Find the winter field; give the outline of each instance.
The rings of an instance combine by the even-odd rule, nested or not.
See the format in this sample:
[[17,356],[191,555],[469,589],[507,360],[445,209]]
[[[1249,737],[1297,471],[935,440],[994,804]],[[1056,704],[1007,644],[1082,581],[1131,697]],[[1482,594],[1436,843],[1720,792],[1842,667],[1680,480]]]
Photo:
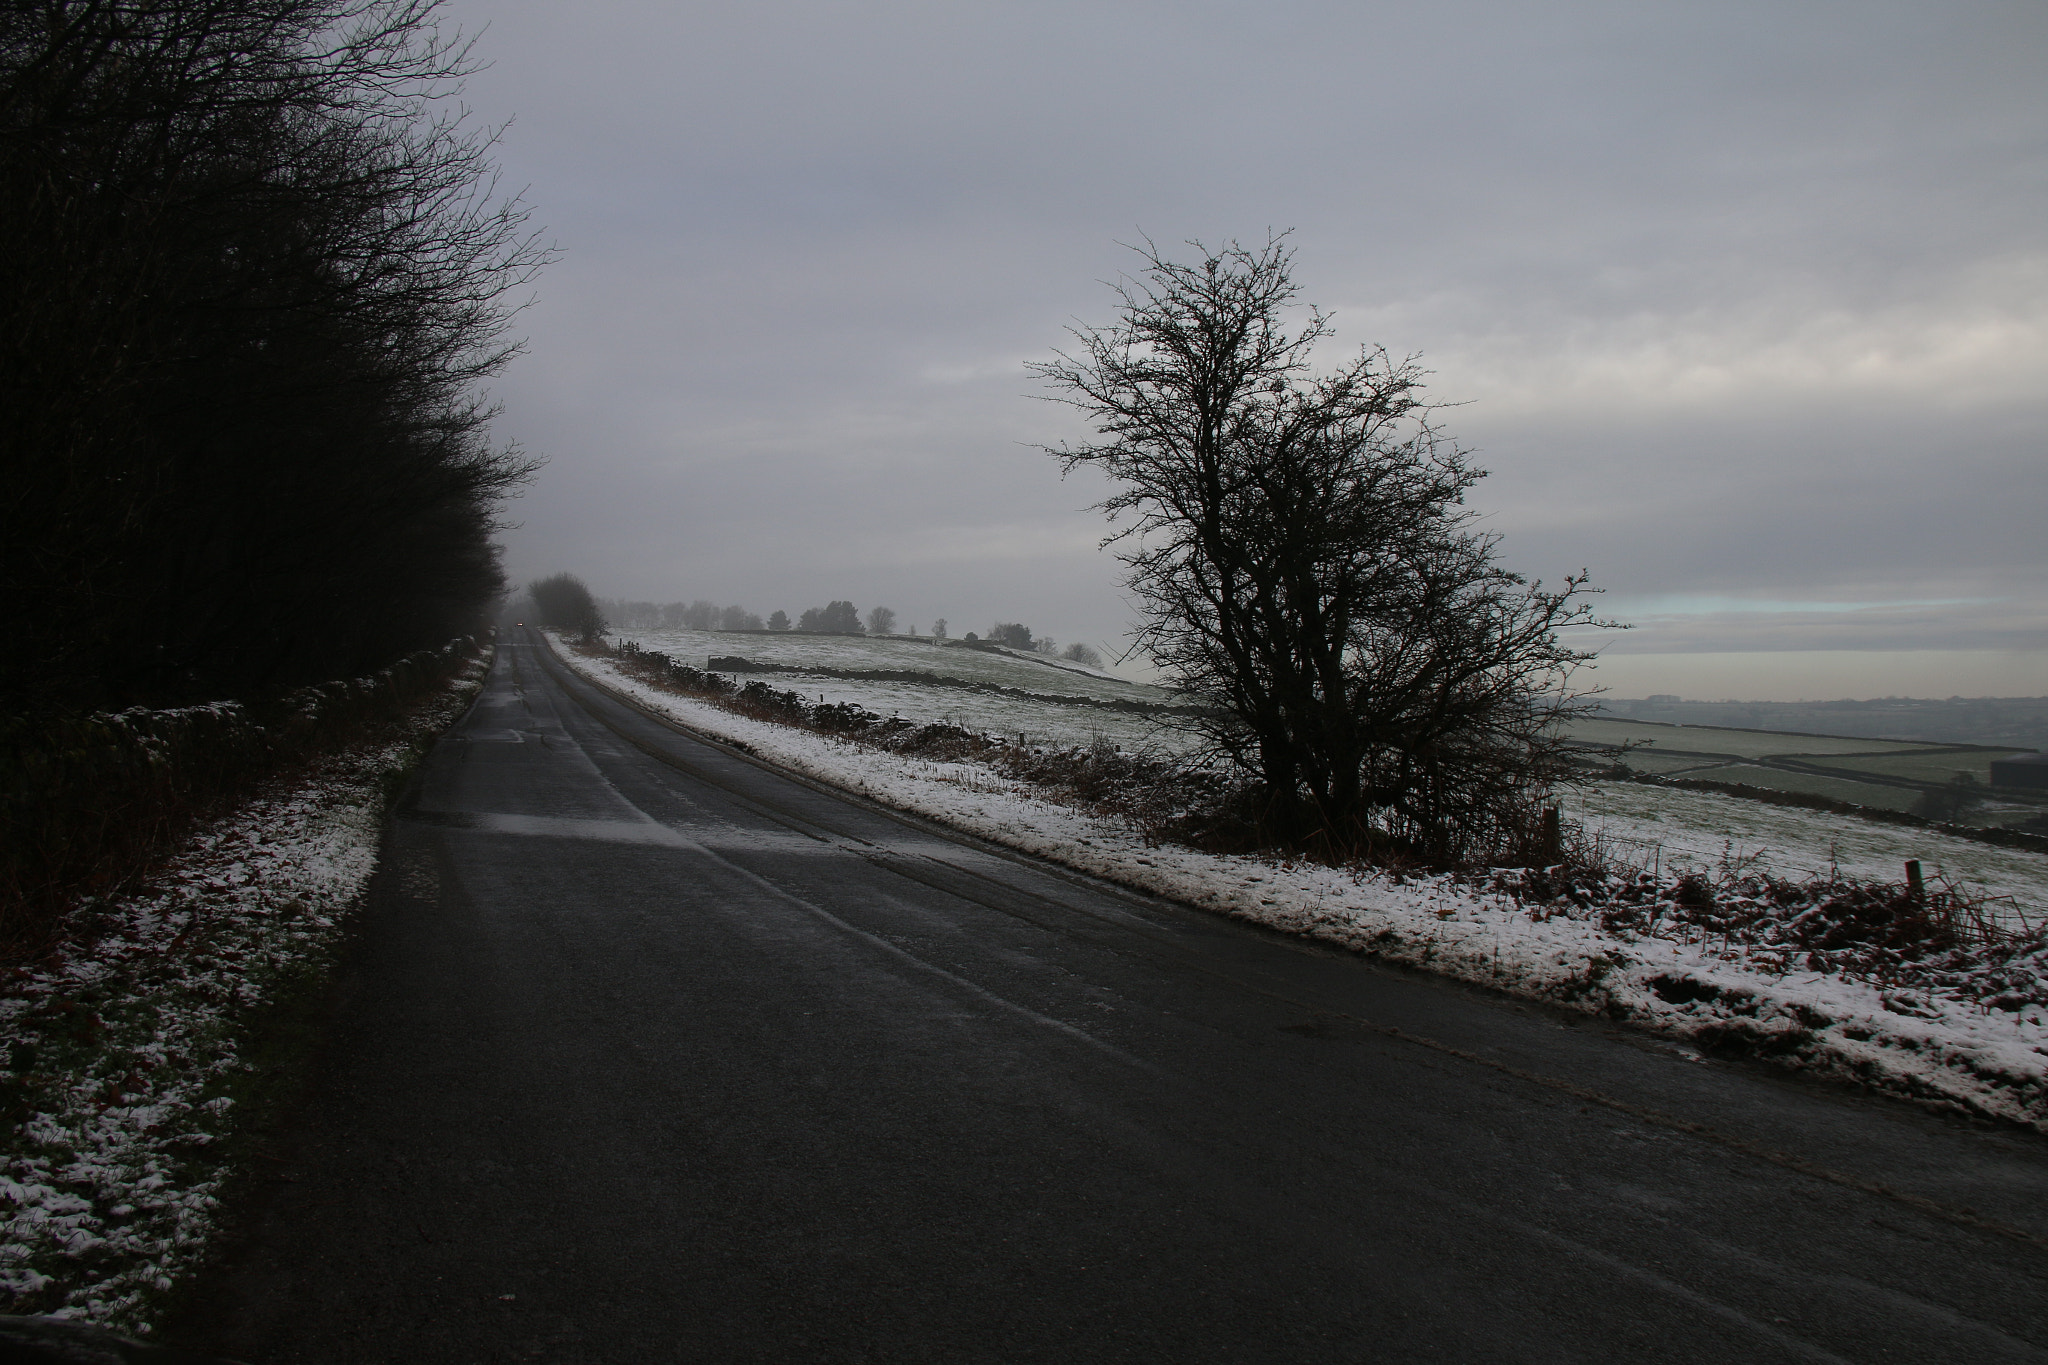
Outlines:
[[233,1169],[238,1114],[263,1082],[274,1012],[303,995],[324,973],[376,864],[386,808],[402,775],[473,697],[491,657],[487,651],[446,690],[375,742],[326,757],[198,833],[141,890],[79,909],[65,941],[48,958],[15,972],[0,1003],[0,1049],[16,1126],[0,1175],[0,1312],[59,1316],[144,1333],[161,1295],[201,1258],[214,1231],[217,1198]]
[[[1601,717],[1583,719],[1572,727],[1571,737],[1582,744],[1604,746],[1610,758],[1636,772],[1740,784],[1821,795],[1855,804],[1898,810],[1915,810],[1927,788],[1942,789],[1958,779],[1989,787],[1992,761],[2020,751],[2007,747],[1735,730]],[[2048,815],[2048,798],[2005,789],[1984,798],[1970,814],[1971,824],[2015,827]]]
[[[1988,845],[1940,833],[1718,795],[1623,781],[1599,784],[1570,799],[1564,813],[1609,852],[1653,870],[1717,872],[1735,866],[1796,878],[1839,873],[1856,878],[1896,882],[1909,858],[1921,861],[1926,873],[1982,895],[2011,900],[1995,912],[2016,922],[2048,920],[2048,855]],[[1158,706],[1173,701],[1165,691],[1043,656],[939,646],[917,639],[670,630],[620,632],[618,636],[701,669],[714,656],[837,671],[920,671],[968,683],[1084,699]],[[766,683],[830,703],[849,703],[921,723],[944,722],[1048,746],[1086,746],[1101,738],[1129,749],[1184,750],[1188,739],[1155,716],[911,682],[837,678],[820,673],[766,674]],[[1639,742],[1646,732],[1669,748],[1706,747],[1747,757],[1796,753],[1830,756],[1887,753],[1909,762],[1940,763],[1948,757],[1945,746],[1669,726],[1594,718],[1573,733],[1593,743]],[[1754,778],[1714,773],[1725,780],[1754,782]]]

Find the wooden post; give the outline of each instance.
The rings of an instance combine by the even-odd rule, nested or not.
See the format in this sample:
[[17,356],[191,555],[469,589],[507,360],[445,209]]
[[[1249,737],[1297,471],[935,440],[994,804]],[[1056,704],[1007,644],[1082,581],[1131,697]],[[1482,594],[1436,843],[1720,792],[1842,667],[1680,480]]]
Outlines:
[[1546,866],[1557,863],[1561,858],[1561,838],[1560,815],[1558,809],[1553,807],[1543,810],[1541,831],[1542,851],[1541,857]]
[[1909,860],[1904,864],[1910,898],[1916,901],[1924,900],[1924,883],[1920,860]]

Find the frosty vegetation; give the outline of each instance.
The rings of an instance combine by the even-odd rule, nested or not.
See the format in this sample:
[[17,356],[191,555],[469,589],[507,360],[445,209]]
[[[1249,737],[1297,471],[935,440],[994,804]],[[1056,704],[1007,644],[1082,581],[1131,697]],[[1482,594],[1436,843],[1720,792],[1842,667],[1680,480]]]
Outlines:
[[223,1185],[234,1172],[245,1122],[266,1098],[264,1058],[277,1012],[305,995],[327,970],[343,925],[374,868],[386,807],[402,775],[474,694],[489,656],[485,654],[450,688],[293,773],[276,776],[245,804],[199,830],[140,885],[78,905],[51,949],[11,972],[0,1010],[0,1097],[10,1131],[0,1172],[0,1312],[49,1314],[146,1332],[156,1303],[206,1251]]

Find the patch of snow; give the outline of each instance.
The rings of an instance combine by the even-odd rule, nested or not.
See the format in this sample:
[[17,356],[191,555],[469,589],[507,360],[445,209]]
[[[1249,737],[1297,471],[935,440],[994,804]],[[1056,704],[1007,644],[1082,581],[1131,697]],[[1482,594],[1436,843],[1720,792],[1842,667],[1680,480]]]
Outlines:
[[201,1256],[214,1229],[218,1194],[230,1171],[219,1153],[234,1127],[235,1094],[250,1074],[241,1052],[256,1009],[289,997],[328,963],[342,924],[375,869],[391,775],[405,767],[467,704],[489,662],[487,653],[439,697],[418,709],[397,737],[329,756],[192,836],[141,892],[79,907],[69,937],[47,961],[13,972],[0,1010],[0,1087],[24,1114],[0,1166],[0,1288],[9,1294],[8,1313],[42,1314],[146,1333],[150,1304]]
[[1590,833],[1636,847],[1619,852],[1661,859],[1663,868],[1713,870],[1726,858],[1793,879],[1829,875],[1831,868],[1850,878],[1899,882],[1906,859],[1921,860],[1925,876],[1944,879],[1977,894],[2011,899],[2019,917],[2036,924],[2048,918],[2048,854],[1975,842],[1934,830],[1891,825],[1720,794],[1613,781],[1586,789],[1575,814]]
[[663,652],[693,667],[705,667],[710,657],[742,657],[754,662],[801,668],[928,672],[962,681],[1111,700],[1170,705],[1180,700],[1167,690],[1034,653],[945,645],[904,638],[835,636],[791,632],[738,634],[675,629],[619,631],[616,638],[633,641],[643,648]]

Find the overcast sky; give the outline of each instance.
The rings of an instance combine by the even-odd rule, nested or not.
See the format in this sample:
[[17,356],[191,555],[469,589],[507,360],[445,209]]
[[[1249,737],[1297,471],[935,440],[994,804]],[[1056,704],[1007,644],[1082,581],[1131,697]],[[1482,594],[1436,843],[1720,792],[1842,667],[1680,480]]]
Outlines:
[[1304,298],[1334,313],[1340,341],[1422,353],[1456,434],[1493,474],[1474,491],[1510,567],[1551,581],[1585,566],[1633,631],[1607,639],[1598,679],[1619,696],[1786,697],[2048,693],[2048,241],[2048,4],[2025,3],[1497,4],[831,4],[458,0],[447,10],[492,65],[466,91],[478,119],[512,120],[500,160],[562,251],[519,324],[531,348],[499,381],[500,430],[550,462],[514,510],[506,564],[515,581],[570,569],[602,595],[800,610],[836,598],[894,606],[907,626],[945,616],[954,634],[1016,619],[1060,640],[1116,645],[1129,619],[1088,484],[1030,448],[1078,433],[1024,373],[1075,325],[1112,319],[1108,281],[1135,262],[1119,241],[1254,240],[1292,228]]

